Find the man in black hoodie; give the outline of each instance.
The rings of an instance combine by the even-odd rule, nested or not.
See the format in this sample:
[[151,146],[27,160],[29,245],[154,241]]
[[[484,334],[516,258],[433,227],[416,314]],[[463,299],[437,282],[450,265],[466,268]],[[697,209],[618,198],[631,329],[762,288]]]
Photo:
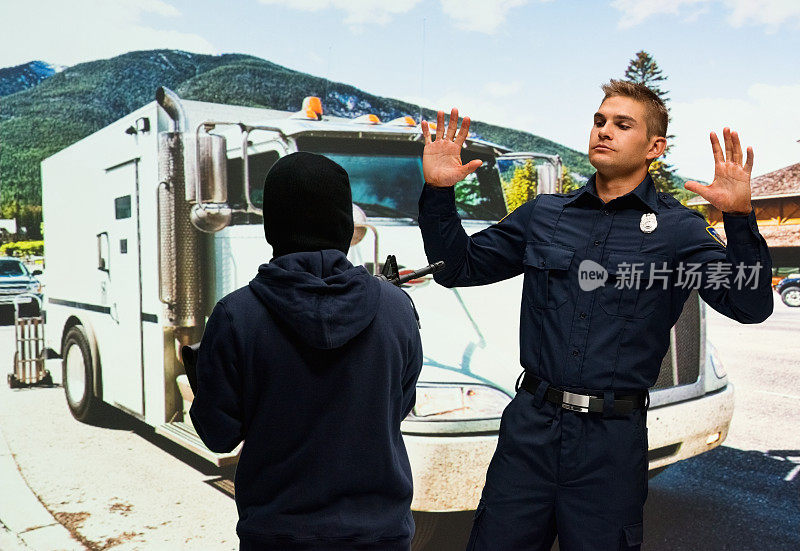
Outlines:
[[353,266],[346,257],[354,231],[349,177],[341,166],[323,156],[302,152],[279,159],[266,176],[263,208],[265,237],[273,248],[273,260],[261,265],[251,283],[218,300],[208,320],[196,361],[198,388],[189,415],[205,446],[215,452],[229,452],[245,440],[235,475],[235,497],[239,518],[236,528],[242,550],[408,550],[415,529],[410,510],[413,478],[399,425],[415,404],[415,387],[422,362],[421,342],[411,299],[400,289],[370,275],[363,266]]

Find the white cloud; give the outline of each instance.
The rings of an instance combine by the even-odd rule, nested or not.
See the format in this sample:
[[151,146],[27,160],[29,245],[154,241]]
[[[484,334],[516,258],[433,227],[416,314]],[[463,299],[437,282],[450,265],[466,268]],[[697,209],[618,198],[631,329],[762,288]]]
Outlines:
[[3,2],[0,6],[0,21],[5,22],[0,37],[0,66],[10,66],[38,59],[57,64],[72,65],[80,62],[110,57],[131,51],[158,48],[181,49],[199,53],[216,53],[211,43],[199,35],[171,30],[160,30],[154,25],[166,18],[173,19],[180,17],[180,12],[172,5],[162,0],[119,0],[112,2],[101,0],[75,0],[68,2],[53,0],[41,0],[35,3],[15,2]]
[[[259,0],[264,5],[281,5],[287,8],[313,12],[331,8],[343,11],[345,15],[344,22],[357,32],[363,30],[364,26],[372,23],[385,25],[397,15],[407,13],[421,1],[418,0]],[[505,21],[508,12],[513,8],[527,4],[531,0],[440,0],[442,11],[453,20],[456,26],[463,30],[482,32],[488,34],[494,34]],[[552,0],[538,0],[543,3]]]
[[366,25],[374,23],[383,25],[389,22],[394,16],[408,12],[422,0],[394,0],[390,1],[382,0],[260,0],[261,4],[272,5],[282,5],[287,8],[313,12],[330,8],[344,11],[346,15],[344,22],[354,30],[361,30]]
[[800,26],[800,3],[796,0],[726,0],[726,4],[733,10],[728,20],[734,25],[738,27],[749,23],[764,24],[771,30],[775,30],[782,24],[793,20],[796,25]]
[[454,20],[456,26],[462,30],[482,32],[488,34],[494,34],[505,21],[509,10],[527,4],[530,0],[441,0],[442,11]]
[[694,20],[710,4],[721,4],[730,12],[727,18],[728,23],[735,27],[740,27],[746,24],[761,24],[767,26],[770,31],[774,31],[783,24],[795,23],[800,25],[800,3],[796,0],[673,0],[669,1],[659,0],[613,0],[610,5],[623,13],[619,23],[620,28],[631,28],[654,16],[663,15],[685,15],[688,20]]
[[672,122],[670,130],[677,136],[668,161],[676,166],[680,175],[709,181],[713,180],[713,160],[709,137],[709,132],[714,131],[722,142],[722,130],[725,125],[738,132],[744,150],[748,146],[753,146],[755,161],[753,175],[759,175],[800,161],[800,145],[796,141],[800,136],[800,104],[796,101],[800,94],[800,84],[780,86],[756,84],[750,86],[746,98],[704,98],[685,103],[672,102]]

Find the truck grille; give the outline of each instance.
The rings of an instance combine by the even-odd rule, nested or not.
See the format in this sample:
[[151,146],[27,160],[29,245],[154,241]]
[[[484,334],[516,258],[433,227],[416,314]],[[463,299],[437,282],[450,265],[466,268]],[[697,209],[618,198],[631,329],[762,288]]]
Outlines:
[[24,292],[28,290],[28,287],[25,283],[20,285],[7,285],[0,287],[0,295],[7,295],[18,294]]
[[654,390],[695,383],[699,379],[701,342],[702,334],[700,323],[700,300],[697,290],[693,290],[686,301],[681,315],[672,330],[674,339],[672,344],[662,361],[659,376],[652,390]]

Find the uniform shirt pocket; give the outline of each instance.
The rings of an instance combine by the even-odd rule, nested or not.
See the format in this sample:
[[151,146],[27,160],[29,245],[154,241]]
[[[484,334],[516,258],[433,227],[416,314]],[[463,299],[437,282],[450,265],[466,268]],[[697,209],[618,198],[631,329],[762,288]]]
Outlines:
[[571,289],[568,278],[569,269],[576,249],[560,244],[547,242],[529,241],[526,246],[523,262],[525,266],[525,273],[524,292],[536,308],[554,309],[559,307],[567,301]]
[[603,264],[608,273],[608,278],[600,293],[599,301],[602,309],[610,315],[639,319],[649,316],[659,306],[669,306],[669,291],[672,280],[667,256],[648,253],[633,253],[609,251]]

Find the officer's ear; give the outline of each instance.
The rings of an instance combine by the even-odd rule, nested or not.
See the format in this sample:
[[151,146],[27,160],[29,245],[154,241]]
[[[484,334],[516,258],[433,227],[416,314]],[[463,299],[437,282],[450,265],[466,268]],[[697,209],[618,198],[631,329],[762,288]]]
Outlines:
[[661,136],[653,136],[650,140],[650,145],[646,157],[647,161],[651,162],[663,155],[666,148],[666,138]]

